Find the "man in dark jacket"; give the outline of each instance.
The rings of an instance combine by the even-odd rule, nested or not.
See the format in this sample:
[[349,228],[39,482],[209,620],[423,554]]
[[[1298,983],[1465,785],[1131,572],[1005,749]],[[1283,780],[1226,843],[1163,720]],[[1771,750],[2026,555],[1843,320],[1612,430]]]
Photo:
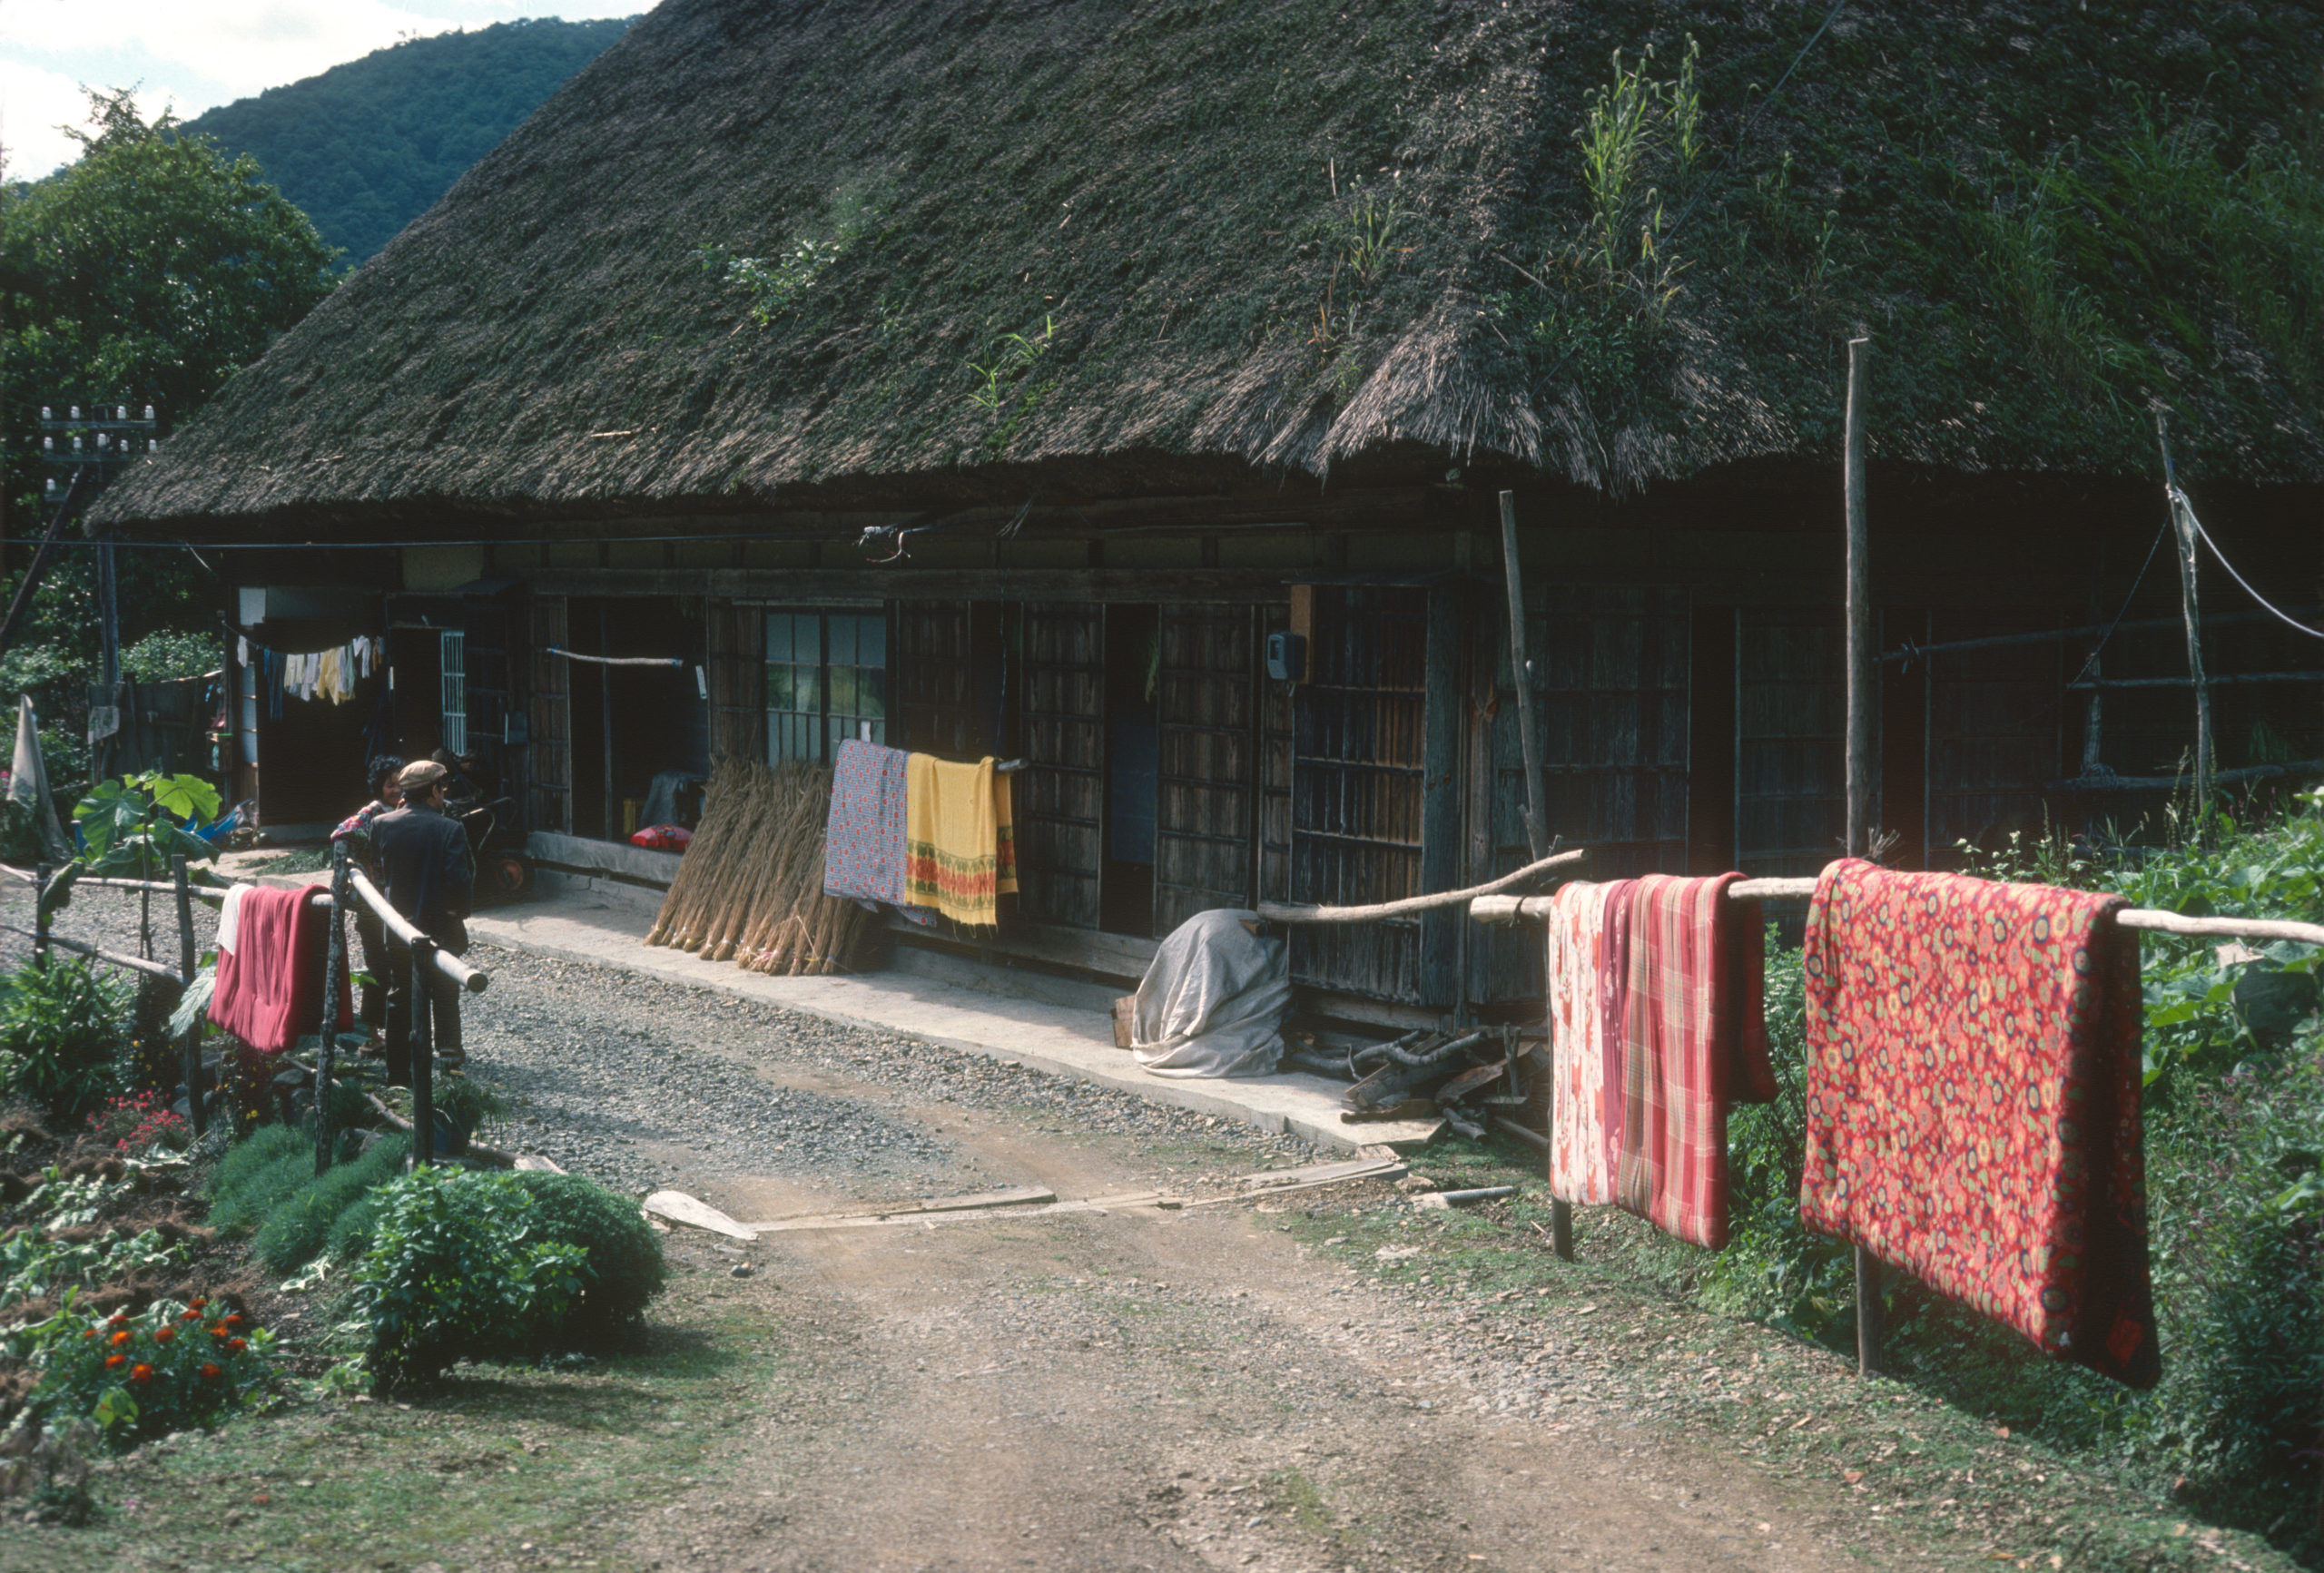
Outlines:
[[[408,765],[398,778],[403,805],[373,820],[371,835],[390,904],[449,953],[461,954],[468,943],[464,919],[469,909],[474,877],[473,859],[466,831],[445,813],[447,769],[431,760]],[[427,978],[437,1057],[448,1066],[463,1063],[457,986],[431,969]],[[410,971],[408,958],[399,954],[390,970],[388,1007],[390,1081],[409,1082],[409,1061],[398,1057],[395,1045],[406,1043],[410,1019]]]

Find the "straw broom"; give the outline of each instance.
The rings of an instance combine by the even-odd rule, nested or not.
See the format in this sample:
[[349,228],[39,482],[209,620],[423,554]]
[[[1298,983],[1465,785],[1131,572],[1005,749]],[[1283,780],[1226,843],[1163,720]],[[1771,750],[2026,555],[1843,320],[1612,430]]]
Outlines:
[[801,872],[797,852],[799,837],[819,819],[829,794],[816,790],[816,772],[793,767],[768,774],[766,787],[774,811],[771,821],[767,878],[753,904],[751,921],[740,940],[738,963],[752,970],[764,970],[762,963],[787,912],[794,906]]
[[750,805],[727,855],[728,875],[718,906],[705,926],[701,954],[708,960],[722,961],[733,958],[736,940],[748,927],[773,876],[767,839],[779,831],[782,804],[767,791],[763,767],[754,767],[745,791]]
[[755,807],[751,797],[751,768],[737,760],[729,760],[719,768],[714,785],[723,784],[727,813],[710,838],[699,837],[705,875],[699,892],[672,933],[672,942],[682,950],[699,950],[728,900],[741,868],[736,850],[747,844]]
[[735,761],[724,761],[717,766],[713,778],[708,806],[645,943],[658,946],[678,945],[677,936],[689,929],[708,889],[716,880],[719,846],[742,802],[734,789],[739,774]]
[[795,900],[798,885],[804,873],[797,853],[801,836],[819,830],[829,803],[828,776],[807,767],[788,764],[778,771],[753,764],[748,790],[758,804],[750,841],[749,868],[733,889],[716,936],[713,959],[732,959],[746,968],[756,969],[774,928]]

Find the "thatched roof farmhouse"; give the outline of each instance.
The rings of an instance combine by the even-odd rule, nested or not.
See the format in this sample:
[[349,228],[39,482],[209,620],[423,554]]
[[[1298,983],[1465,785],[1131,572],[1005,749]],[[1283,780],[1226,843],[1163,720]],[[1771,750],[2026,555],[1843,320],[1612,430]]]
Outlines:
[[[711,753],[821,750],[850,728],[934,752],[1023,753],[1027,890],[1002,946],[1112,975],[1193,909],[1260,898],[1363,899],[1482,878],[1522,853],[1495,496],[1515,490],[1561,832],[1620,868],[1813,868],[1837,835],[1839,441],[1846,340],[1873,339],[1872,508],[1886,644],[2043,635],[1889,664],[1885,816],[1913,862],[2005,828],[2133,815],[2154,797],[2089,791],[2105,774],[2169,776],[2190,742],[2185,688],[2088,685],[2184,674],[2170,554],[2144,562],[2162,519],[2156,410],[2211,533],[2252,582],[2287,604],[2313,601],[2324,451],[2324,12],[2305,5],[2048,0],[1613,4],[1592,0],[665,0],[215,400],[103,506],[117,525],[225,548],[241,624],[286,650],[345,631],[387,633],[402,677],[387,709],[409,749],[454,735],[519,784],[545,857],[610,835],[654,773],[704,768]],[[1300,942],[1317,1008],[1425,1010],[1526,991],[1532,962],[1444,923]],[[320,821],[352,785],[360,726],[293,702],[249,707],[245,753],[275,823]],[[2324,754],[2312,686],[2222,689],[2222,766]],[[2212,575],[2213,670],[2250,674],[2312,665]],[[807,661],[856,671],[864,709],[795,724],[764,673]],[[547,655],[547,648],[682,655],[704,673],[665,693]],[[1305,683],[1267,677],[1265,635],[1295,626],[1312,641]]]

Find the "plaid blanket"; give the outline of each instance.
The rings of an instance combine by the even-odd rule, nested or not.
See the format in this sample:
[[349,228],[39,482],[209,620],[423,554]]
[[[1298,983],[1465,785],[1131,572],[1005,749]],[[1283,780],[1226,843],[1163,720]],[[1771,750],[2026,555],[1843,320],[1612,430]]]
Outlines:
[[1618,887],[1590,882],[1568,882],[1555,891],[1548,927],[1547,975],[1552,1063],[1549,1177],[1553,1195],[1574,1204],[1601,1204],[1612,1202],[1604,1117],[1606,1062],[1601,990],[1608,939],[1608,893]]
[[1811,907],[1806,946],[1807,1061],[1807,1154],[1800,1207],[1807,1225],[1864,1247],[1939,1291],[2014,1327],[2050,1352],[2141,1388],[2159,1379],[2145,1224],[2142,1115],[2142,1002],[2136,936],[2112,923],[2121,897],[1935,874],[1894,873],[1852,859],[1826,868]]
[[1717,1250],[1728,1237],[1726,1121],[1730,1103],[1771,1101],[1777,1090],[1768,1059],[1761,1008],[1762,939],[1758,903],[1728,900],[1726,889],[1743,876],[1732,873],[1708,880],[1647,875],[1635,881],[1629,899],[1630,933],[1623,1024],[1623,1117],[1614,1183],[1616,1201],[1671,1234]]

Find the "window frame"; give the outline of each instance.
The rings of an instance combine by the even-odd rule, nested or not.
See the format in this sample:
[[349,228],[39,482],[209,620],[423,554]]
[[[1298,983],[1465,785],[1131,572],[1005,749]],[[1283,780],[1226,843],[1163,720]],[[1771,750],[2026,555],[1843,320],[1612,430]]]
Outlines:
[[[885,605],[762,605],[762,706],[765,727],[764,758],[771,766],[797,762],[829,766],[835,758],[839,742],[852,737],[885,744],[894,722],[890,693],[894,638]],[[875,713],[865,712],[863,675],[876,673]],[[812,690],[811,708],[794,703],[776,703],[778,693],[793,700],[804,690]],[[803,659],[802,626],[812,627],[812,660]],[[867,628],[876,641],[872,662],[862,659]],[[778,669],[793,674],[778,683]]]
[[468,751],[468,704],[465,629],[443,629],[438,631],[439,714],[439,745],[455,755],[465,755]]

